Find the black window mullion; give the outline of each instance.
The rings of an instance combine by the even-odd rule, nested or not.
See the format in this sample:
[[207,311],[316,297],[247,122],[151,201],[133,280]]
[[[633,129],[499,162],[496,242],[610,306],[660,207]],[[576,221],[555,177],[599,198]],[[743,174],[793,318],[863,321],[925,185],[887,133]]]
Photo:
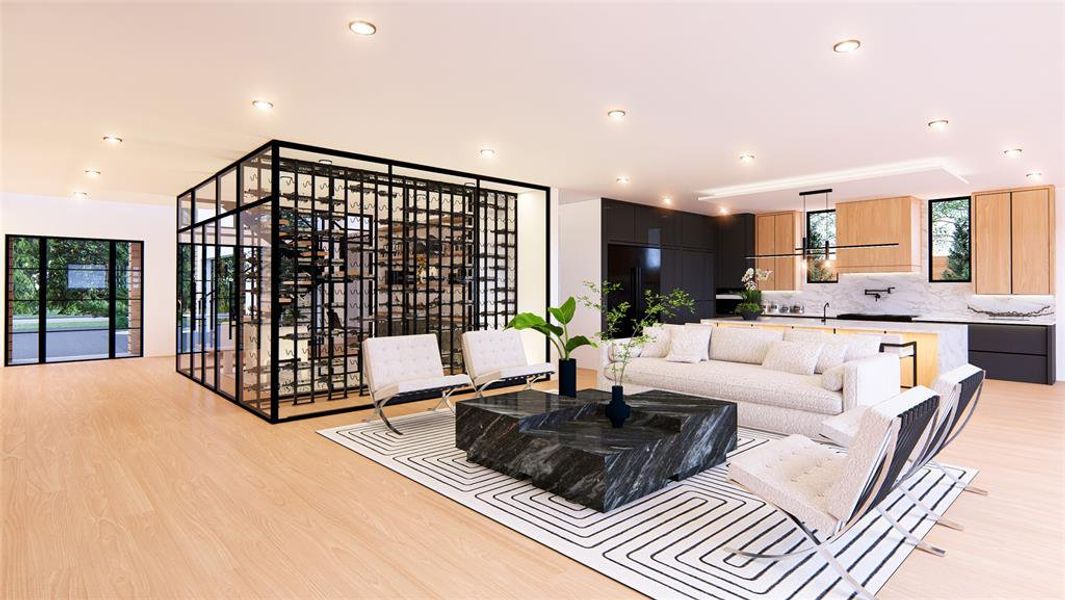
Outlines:
[[116,271],[116,241],[109,242],[108,273],[108,358],[115,358],[116,310],[116,292],[115,290],[117,282]]
[[38,265],[39,271],[38,276],[40,283],[38,293],[38,363],[42,363],[46,362],[47,343],[46,344],[47,332],[47,304],[48,270],[47,266],[48,256],[47,251],[48,247],[47,242],[47,238],[43,237],[38,238],[38,248],[39,260]]

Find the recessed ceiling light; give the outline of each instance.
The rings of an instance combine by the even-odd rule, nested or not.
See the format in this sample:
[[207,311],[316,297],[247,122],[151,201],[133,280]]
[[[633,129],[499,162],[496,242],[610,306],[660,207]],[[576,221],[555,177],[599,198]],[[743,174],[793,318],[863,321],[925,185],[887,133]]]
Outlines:
[[493,158],[497,152],[492,148],[488,147],[484,147],[479,150],[481,157],[486,158]]
[[118,145],[123,142],[123,138],[113,135],[107,135],[102,138],[105,143]]
[[729,210],[726,206],[723,206],[719,207],[719,213],[723,215],[725,215],[729,214]]
[[860,40],[854,39],[849,39],[838,42],[833,45],[833,50],[837,53],[850,53],[856,51],[861,45]]
[[668,196],[666,196],[662,198],[662,202],[667,205],[671,205],[672,203],[672,198]]
[[939,131],[945,130],[949,124],[949,121],[945,119],[938,119],[927,122],[929,128]]
[[258,99],[252,101],[252,105],[259,110],[268,111],[274,109],[274,104],[266,100]]
[[630,182],[630,178],[627,176],[619,176],[616,178],[616,182],[620,184],[627,184]]
[[621,120],[625,118],[627,114],[626,110],[620,109],[612,109],[607,112],[608,117],[614,120]]
[[86,169],[84,172],[86,176],[93,177],[98,177],[102,174],[99,170],[91,169]]
[[72,195],[74,199],[84,200],[89,198],[89,194],[87,192],[81,191],[75,191]]
[[1026,177],[1027,179],[1033,181],[1041,181],[1043,177],[1043,173],[1040,171],[1027,172]]
[[756,157],[752,154],[748,153],[744,153],[739,156],[739,160],[742,162],[748,163],[752,162]]
[[329,159],[319,159],[319,161],[318,162],[322,164],[329,165],[333,164],[333,161]]
[[376,26],[374,24],[364,20],[356,20],[350,22],[348,26],[349,30],[358,35],[363,36],[371,36],[375,34],[377,30]]
[[1016,158],[1020,156],[1023,151],[1023,148],[1012,148],[1004,150],[1004,155],[1011,158]]

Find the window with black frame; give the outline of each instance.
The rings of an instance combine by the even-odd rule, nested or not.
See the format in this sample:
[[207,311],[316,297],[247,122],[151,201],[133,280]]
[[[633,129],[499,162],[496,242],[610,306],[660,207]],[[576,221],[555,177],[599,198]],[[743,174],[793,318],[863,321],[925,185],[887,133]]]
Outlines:
[[971,221],[970,196],[963,197],[933,200],[929,201],[928,217],[929,229],[929,282],[971,282],[971,276]]
[[838,283],[838,274],[835,268],[835,251],[829,248],[836,246],[836,210],[823,210],[806,212],[806,283]]
[[142,242],[137,241],[8,235],[5,246],[7,283],[6,310],[5,365],[11,365],[142,356]]

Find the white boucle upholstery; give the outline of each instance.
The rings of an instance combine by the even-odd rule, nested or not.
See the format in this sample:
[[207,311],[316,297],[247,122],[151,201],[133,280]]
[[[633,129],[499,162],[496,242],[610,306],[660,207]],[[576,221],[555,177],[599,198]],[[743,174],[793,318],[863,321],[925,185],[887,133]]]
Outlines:
[[899,391],[901,377],[899,361],[895,355],[881,353],[870,357],[843,363],[843,411],[857,406],[877,404],[896,395]]
[[[811,437],[819,437],[824,420],[851,407],[875,404],[899,393],[900,364],[897,355],[879,354],[846,365],[839,370],[843,380],[838,390],[826,389],[821,375],[806,376],[766,369],[763,365],[713,360],[693,364],[675,363],[644,356],[634,357],[627,368],[623,383],[734,402],[738,409],[738,421],[741,426],[784,433],[799,433]],[[601,367],[598,385],[602,387],[612,385],[614,375],[612,367],[618,357],[611,345],[628,340],[615,340],[600,346]],[[726,332],[735,329],[745,334],[752,328],[719,327],[713,332],[710,345],[712,353]],[[845,338],[840,335],[828,335],[829,338]]]
[[754,364],[759,365],[763,362],[771,344],[783,339],[783,333],[777,330],[747,327],[718,327],[713,336],[710,348],[710,360]]
[[870,357],[874,356],[880,352],[880,345],[883,340],[883,336],[874,334],[863,334],[842,334],[847,340],[847,351],[845,357],[845,361],[851,361]]
[[699,323],[686,323],[683,327],[690,328],[695,328],[707,331],[707,346],[703,355],[702,360],[709,360],[709,347],[712,343],[712,335],[716,328],[711,325],[706,325]]
[[767,369],[803,375],[813,375],[820,355],[824,346],[822,343],[777,341],[771,345],[762,364]]
[[710,331],[705,328],[692,328],[680,327],[670,331],[670,348],[666,360],[673,362],[695,363],[706,360],[708,352],[710,336]]
[[825,331],[793,329],[785,332],[784,337],[785,341],[804,342],[818,342],[825,345],[815,370],[816,373],[822,373],[847,361],[869,357],[879,352],[879,346],[883,336],[871,334],[836,334]]
[[[979,372],[980,368],[967,364],[940,375],[933,384],[932,389],[941,397],[935,420],[935,427],[930,430],[940,427],[945,419],[949,416],[960,398],[962,381]],[[861,419],[867,410],[866,406],[859,406],[834,417],[825,420],[822,424],[820,434],[837,444],[844,447],[850,446],[856,433]]]
[[462,334],[462,350],[466,369],[476,386],[505,379],[531,376],[554,372],[549,363],[540,363],[529,365],[519,331],[513,329],[469,331]]
[[847,455],[799,435],[792,435],[742,453],[731,460],[728,469],[729,477],[774,505],[798,518],[810,529],[831,533],[835,530],[838,520],[828,512],[827,492],[840,478]]
[[729,462],[729,477],[804,523],[807,527],[829,535],[835,534],[854,513],[858,499],[882,461],[885,443],[898,427],[899,415],[934,395],[930,389],[918,387],[898,395],[889,401],[868,409],[861,421],[854,445],[848,454],[798,435],[776,440],[736,456]]
[[670,333],[668,329],[663,326],[652,326],[644,329],[642,333],[650,339],[641,347],[641,356],[654,357],[660,358],[664,357],[668,354],[670,341]]
[[828,508],[830,513],[841,520],[850,517],[855,505],[869,478],[871,470],[875,467],[883,447],[884,439],[892,428],[898,429],[898,416],[906,411],[936,395],[934,391],[922,386],[917,386],[895,396],[889,400],[868,407],[860,419],[858,428],[848,449],[848,460],[841,479],[828,494]]
[[822,386],[831,391],[842,391],[843,387],[844,369],[843,364],[840,364],[824,371],[821,375],[821,380]]
[[670,362],[664,359],[640,357],[630,361],[625,376],[625,382],[660,389],[725,400],[739,400],[753,403],[800,409],[825,415],[837,414],[843,410],[843,399],[841,393],[825,390],[820,384],[820,377],[815,375],[806,376],[766,369],[762,366],[713,360],[691,364]]
[[[445,378],[436,337],[433,333],[416,335],[374,337],[363,341],[364,366],[370,391],[377,402],[382,403],[398,393],[401,388],[408,392],[413,391],[434,389],[441,386],[435,385]],[[452,385],[471,385],[472,381],[465,375],[453,375]]]
[[456,374],[422,379],[402,381],[390,384],[381,388],[376,389],[374,396],[380,401],[402,394],[431,390],[466,386],[470,385],[470,378],[464,374]]

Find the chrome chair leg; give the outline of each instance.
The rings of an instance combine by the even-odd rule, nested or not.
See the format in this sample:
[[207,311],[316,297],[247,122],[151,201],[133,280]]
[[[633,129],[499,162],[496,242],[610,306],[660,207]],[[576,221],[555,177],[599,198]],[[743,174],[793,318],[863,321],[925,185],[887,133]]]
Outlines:
[[371,400],[374,406],[374,411],[372,415],[363,422],[368,423],[372,422],[378,418],[382,421],[389,430],[398,435],[402,435],[402,433],[392,425],[386,416],[383,409],[385,405],[390,398],[380,402],[371,394]]
[[965,529],[963,525],[957,522],[937,514],[910,490],[900,486],[902,492],[914,505],[914,506],[937,524],[955,530],[962,531]]
[[764,554],[747,552],[727,547],[723,548],[726,552],[754,559],[764,559],[775,560],[808,555],[815,552],[821,556],[852,589],[856,592],[858,597],[870,600],[875,600],[876,597],[851,575],[836,558],[829,547],[830,540],[819,542],[808,532],[803,527],[798,528],[804,535],[807,541],[812,545],[802,549],[782,554]]
[[919,549],[939,557],[944,557],[947,551],[923,541],[915,536],[901,525],[897,520],[880,507],[874,509],[891,524],[893,528],[903,535],[907,542],[912,544]]
[[978,495],[987,496],[989,492],[981,488],[968,484],[952,473],[947,468],[935,461],[930,461],[928,466],[933,466],[942,472],[948,479],[952,481],[954,486],[961,486],[964,490]]
[[453,413],[455,412],[455,408],[453,403],[451,402],[450,397],[455,391],[458,388],[454,388],[443,392],[441,398],[431,411],[435,411],[440,409],[442,405],[446,405],[449,410]]

